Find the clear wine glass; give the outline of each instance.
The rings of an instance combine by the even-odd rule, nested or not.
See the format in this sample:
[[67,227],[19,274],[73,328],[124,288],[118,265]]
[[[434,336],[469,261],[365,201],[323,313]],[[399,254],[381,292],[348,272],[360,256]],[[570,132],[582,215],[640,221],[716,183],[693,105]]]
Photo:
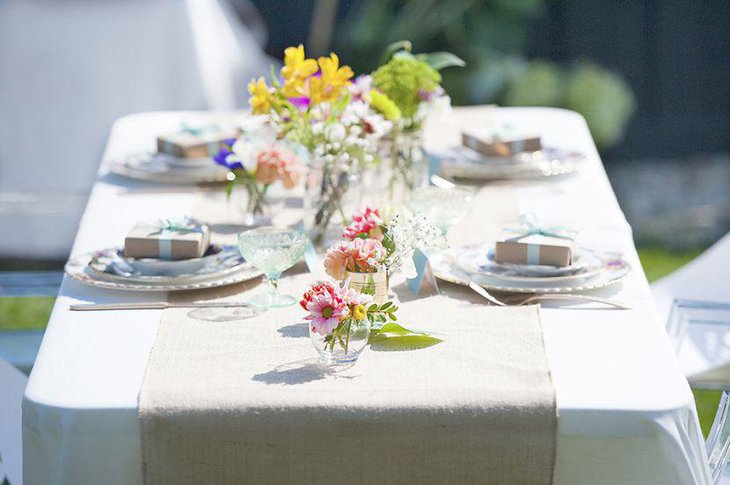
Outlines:
[[253,297],[248,303],[254,306],[266,308],[290,306],[298,301],[294,296],[280,293],[278,289],[278,282],[282,272],[291,267],[302,257],[308,243],[308,237],[303,233],[294,229],[270,227],[267,226],[246,231],[239,234],[238,238],[240,250],[244,258],[265,274],[269,290]]
[[458,187],[450,188],[446,189],[434,186],[429,186],[414,190],[411,196],[411,200],[410,205],[413,210],[422,214],[445,234],[452,227],[464,219],[469,212],[474,195],[472,191]]

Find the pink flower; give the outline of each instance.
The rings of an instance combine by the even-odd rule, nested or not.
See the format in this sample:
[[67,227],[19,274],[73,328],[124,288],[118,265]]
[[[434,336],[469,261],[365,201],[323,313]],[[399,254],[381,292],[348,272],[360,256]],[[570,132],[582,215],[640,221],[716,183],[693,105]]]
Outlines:
[[353,214],[351,224],[343,230],[343,237],[352,240],[356,238],[369,237],[381,241],[383,237],[381,226],[383,222],[378,209],[373,209],[367,206],[363,212]]
[[256,157],[257,164],[256,173],[256,181],[263,184],[270,184],[280,179],[286,188],[291,190],[299,181],[301,177],[301,164],[297,156],[291,151],[273,144],[259,151]]
[[328,293],[334,293],[335,290],[333,284],[330,282],[322,282],[312,287],[307,291],[305,292],[300,302],[300,306],[306,311],[309,303],[317,296],[321,294]]
[[343,299],[344,294],[344,290],[336,288],[331,292],[327,291],[317,294],[307,305],[307,310],[311,313],[304,319],[308,320],[312,331],[320,334],[325,335],[331,332],[336,328],[340,321],[348,316],[350,310],[347,304]]
[[362,272],[374,272],[378,270],[387,256],[387,251],[380,241],[376,239],[367,239],[357,238],[351,241],[343,241],[332,247],[328,250],[325,259],[324,264],[326,272],[335,279],[340,280],[345,277],[345,271]]
[[348,260],[347,251],[348,250],[346,242],[342,242],[328,249],[324,260],[324,264],[327,275],[328,274],[336,280],[341,280],[344,278]]

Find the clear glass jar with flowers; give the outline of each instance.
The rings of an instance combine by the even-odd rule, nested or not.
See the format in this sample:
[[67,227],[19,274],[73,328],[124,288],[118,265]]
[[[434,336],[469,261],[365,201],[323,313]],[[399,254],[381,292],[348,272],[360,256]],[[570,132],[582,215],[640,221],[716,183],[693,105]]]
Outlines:
[[311,341],[325,364],[341,364],[355,361],[364,349],[370,336],[371,325],[376,322],[381,324],[397,320],[396,313],[398,307],[389,302],[381,304],[373,303],[372,297],[336,283],[324,282],[313,286],[303,295],[299,305],[309,313],[305,318],[308,324]]
[[344,240],[329,248],[324,259],[325,272],[337,280],[346,283],[349,288],[372,296],[375,303],[381,304],[386,302],[390,296],[389,287],[390,275],[399,270],[408,278],[416,277],[416,271],[413,261],[413,254],[416,249],[437,248],[445,247],[446,241],[440,230],[433,226],[421,215],[402,210],[387,221],[382,218],[378,209],[367,208],[363,211],[353,214],[351,224],[345,228],[342,235]]
[[293,190],[299,183],[304,173],[304,164],[295,146],[260,135],[245,134],[240,137],[226,140],[223,146],[213,158],[215,162],[229,170],[226,193],[229,200],[235,188],[239,186],[245,189],[245,201],[242,208],[242,222],[245,227],[268,222],[276,205],[275,200],[284,201],[274,195],[272,188],[279,183],[287,190]]
[[352,192],[361,186],[359,174],[363,166],[374,162],[377,156],[377,141],[392,128],[392,123],[370,105],[364,93],[350,81],[354,74],[349,66],[340,66],[339,59],[335,53],[316,59],[306,59],[303,45],[285,49],[281,79],[274,75],[269,86],[263,77],[252,81],[249,86],[251,108],[254,114],[266,115],[278,138],[286,138],[304,145],[310,153],[309,171],[305,185],[305,228],[316,246],[324,245],[328,231],[333,225],[335,235],[346,222],[347,206],[356,207],[359,203],[359,196]]
[[428,116],[448,113],[451,108],[450,99],[441,86],[442,79],[439,70],[447,67],[465,65],[464,61],[452,54],[444,52],[425,54],[411,54],[411,42],[403,41],[392,44],[386,49],[381,66],[372,73],[370,82],[375,96],[371,95],[372,105],[394,123],[394,129],[380,141],[379,155],[383,162],[382,172],[387,180],[388,204],[397,207],[407,202],[411,190],[428,184],[429,166],[423,148],[422,127]]

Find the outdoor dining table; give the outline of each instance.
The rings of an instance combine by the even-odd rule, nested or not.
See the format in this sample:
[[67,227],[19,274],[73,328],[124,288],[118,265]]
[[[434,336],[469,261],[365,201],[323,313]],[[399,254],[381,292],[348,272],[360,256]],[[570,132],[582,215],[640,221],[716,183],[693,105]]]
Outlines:
[[[584,119],[578,113],[550,108],[456,108],[456,122],[441,119],[428,126],[424,139],[428,148],[459,142],[459,126],[475,126],[484,115],[541,135],[545,145],[580,151],[587,156],[578,174],[549,180],[504,181],[492,184],[497,188],[509,186],[517,195],[520,210],[557,213],[589,235],[595,247],[622,253],[634,270],[620,285],[592,293],[630,305],[632,310],[617,310],[591,304],[577,308],[546,304],[540,310],[546,351],[556,395],[558,416],[554,484],[702,484],[710,482],[693,396],[679,367],[663,325],[656,316],[647,281],[634,248],[631,229],[619,207]],[[165,295],[91,288],[66,277],[62,285],[25,393],[23,412],[24,475],[26,484],[142,484],[138,396],[160,321],[160,310],[70,312],[70,304],[164,300]],[[154,150],[155,134],[175,129],[183,119],[208,119],[216,114],[188,112],[156,112],[130,115],[115,122],[71,255],[119,245],[128,229],[141,219],[162,218],[191,212],[196,190],[133,181],[110,174],[104,161],[129,152]],[[489,217],[490,207],[474,208]],[[529,457],[524,457],[524,467],[530,467]]]

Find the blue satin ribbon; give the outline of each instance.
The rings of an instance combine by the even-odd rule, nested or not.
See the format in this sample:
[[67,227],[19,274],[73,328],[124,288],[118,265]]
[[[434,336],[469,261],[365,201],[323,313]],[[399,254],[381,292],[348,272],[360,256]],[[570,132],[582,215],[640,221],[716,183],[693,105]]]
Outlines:
[[159,259],[172,260],[172,237],[174,234],[203,233],[203,227],[195,224],[188,217],[181,219],[161,219],[158,221],[159,225],[158,231],[151,233],[150,236],[159,235],[158,242]]
[[[544,226],[539,222],[534,214],[529,213],[520,215],[521,228],[507,228],[508,231],[518,233],[516,236],[506,239],[506,241],[518,241],[526,237],[534,235],[556,238],[573,241],[574,240],[573,231],[563,226]],[[526,265],[536,265],[540,264],[540,244],[531,243],[527,243]]]
[[506,231],[517,233],[514,237],[507,239],[507,241],[515,241],[533,235],[537,235],[562,239],[573,241],[574,239],[572,230],[563,226],[543,226],[537,219],[534,214],[524,214],[520,216],[520,221],[523,227],[517,228],[507,228]]

